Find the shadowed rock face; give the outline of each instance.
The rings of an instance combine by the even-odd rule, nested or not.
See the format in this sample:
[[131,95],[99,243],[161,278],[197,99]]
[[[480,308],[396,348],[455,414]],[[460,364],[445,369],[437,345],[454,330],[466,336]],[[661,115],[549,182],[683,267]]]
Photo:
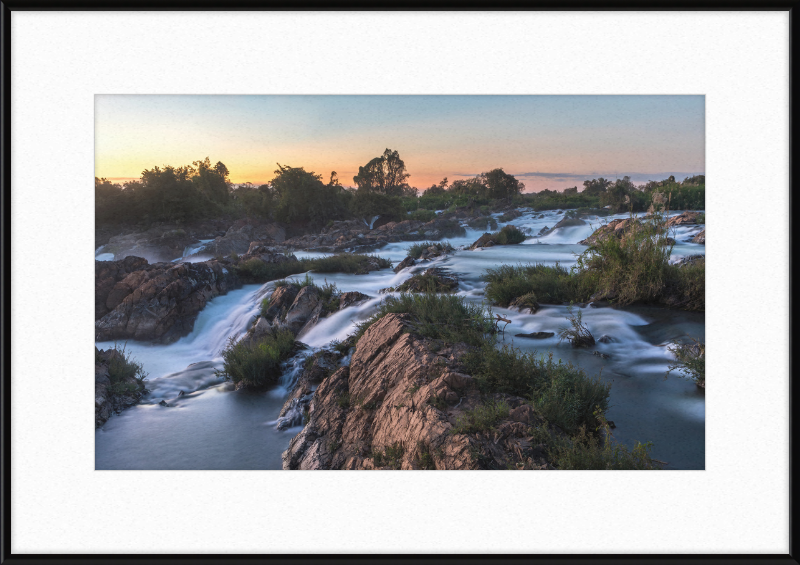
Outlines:
[[[491,430],[474,434],[450,434],[458,415],[484,402],[471,376],[456,372],[457,359],[467,347],[462,344],[431,353],[431,341],[405,332],[406,320],[405,315],[389,314],[373,324],[359,341],[349,367],[342,367],[321,382],[309,405],[309,422],[293,440],[283,456],[284,469],[328,469],[421,468],[421,460],[438,469],[505,468],[510,465],[527,468],[548,468],[547,462],[534,450],[526,436],[529,425],[540,421],[534,410],[519,397],[495,395],[508,403],[511,413]],[[387,454],[387,447],[393,454],[389,461],[379,454]]]
[[436,240],[448,237],[462,236],[467,232],[456,220],[437,218],[426,223],[414,220],[406,220],[399,222],[390,222],[370,230],[361,220],[335,221],[331,227],[323,229],[320,233],[303,235],[286,240],[283,245],[288,249],[298,249],[337,252],[348,250],[373,248],[390,242],[422,240]]
[[692,242],[696,243],[705,244],[705,234],[706,230],[704,228],[703,230],[692,238]]
[[226,293],[237,285],[237,279],[216,261],[201,263],[158,263],[149,265],[141,258],[129,257],[121,261],[111,262],[96,262],[96,340],[103,341],[119,339],[156,340],[171,342],[191,332],[198,313],[211,298]]

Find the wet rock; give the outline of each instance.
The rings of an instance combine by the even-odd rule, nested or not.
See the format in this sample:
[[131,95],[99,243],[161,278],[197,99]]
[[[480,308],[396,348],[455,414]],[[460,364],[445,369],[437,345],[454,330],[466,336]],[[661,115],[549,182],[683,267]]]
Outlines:
[[455,372],[447,367],[463,353],[458,348],[432,351],[432,341],[407,333],[406,315],[388,314],[370,326],[359,341],[349,367],[341,367],[319,385],[309,406],[308,424],[293,438],[283,456],[284,469],[416,469],[425,461],[426,468],[456,469],[506,468],[510,465],[520,468],[552,468],[540,453],[535,458],[526,436],[529,426],[543,421],[532,407],[518,409],[527,402],[522,398],[505,395],[494,395],[514,409],[514,417],[501,420],[491,432],[479,434],[450,434],[456,417],[486,401],[470,376]]
[[411,257],[406,257],[393,269],[395,273],[397,273],[404,269],[409,267],[415,265],[416,263],[415,259]]
[[199,239],[182,227],[167,224],[154,227],[146,231],[123,234],[111,237],[103,248],[102,253],[114,253],[114,260],[120,260],[128,256],[144,257],[151,262],[165,262],[181,257],[185,248],[189,245],[199,243]]
[[249,252],[253,242],[263,245],[267,243],[277,244],[285,241],[285,230],[276,224],[262,222],[251,219],[242,219],[237,221],[226,231],[224,236],[218,237],[204,246],[202,254],[217,257],[226,257],[233,254],[243,255]]
[[705,244],[705,230],[704,228],[701,232],[694,236],[691,240],[694,243]]
[[544,230],[540,231],[539,235],[546,235],[560,228],[577,226],[584,225],[588,222],[579,218],[570,218],[566,216],[560,220],[553,228],[546,231]]
[[291,330],[295,335],[299,335],[306,325],[313,326],[319,318],[323,305],[320,299],[320,292],[318,288],[312,285],[304,287],[300,290],[285,316],[279,323],[279,328]]
[[519,337],[535,339],[545,339],[549,338],[554,337],[555,333],[553,332],[531,332],[533,333],[521,334],[516,334],[515,337]]
[[95,318],[99,319],[112,310],[132,291],[131,285],[133,280],[125,283],[115,290],[115,286],[133,272],[149,269],[148,261],[141,257],[130,256],[120,261],[95,261]]
[[[109,285],[107,279],[103,279],[115,266],[108,267],[108,262],[96,262],[96,306],[105,299],[105,303],[96,313],[95,331],[97,341],[134,339],[139,340],[158,340],[169,343],[191,332],[198,313],[210,299],[238,286],[239,282],[235,276],[216,261],[192,263],[158,263],[151,265],[143,265],[137,261],[130,261],[126,258],[122,263],[139,265],[139,269],[128,273],[105,293]],[[117,275],[125,270],[119,269]]]
[[602,239],[612,235],[620,239],[630,231],[635,221],[629,218],[613,220],[607,224],[600,227],[589,237],[579,242],[580,245],[595,245]]
[[286,284],[275,289],[270,297],[266,311],[262,314],[267,322],[272,323],[279,317],[283,317],[292,305],[300,290],[299,285],[293,284]]
[[609,355],[596,350],[593,353],[593,355],[601,357],[603,359],[608,359],[612,356]]
[[361,303],[365,301],[369,300],[370,297],[362,293],[355,291],[349,291],[341,294],[339,300],[339,311],[350,306]]
[[698,212],[691,212],[687,211],[675,216],[669,218],[666,223],[667,228],[680,225],[692,225],[697,223],[697,219],[701,214]]
[[597,339],[598,344],[599,343],[611,343],[616,341],[613,337],[606,335],[602,335],[601,337]]

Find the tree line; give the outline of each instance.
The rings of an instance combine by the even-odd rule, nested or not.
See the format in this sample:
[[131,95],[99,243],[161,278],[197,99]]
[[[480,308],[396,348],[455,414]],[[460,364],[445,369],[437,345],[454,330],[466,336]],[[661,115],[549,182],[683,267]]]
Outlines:
[[380,216],[385,221],[409,218],[430,219],[436,210],[505,204],[545,209],[607,206],[616,212],[646,210],[655,199],[667,198],[671,209],[704,209],[705,177],[700,175],[678,181],[673,177],[635,187],[628,176],[613,181],[602,178],[586,180],[580,193],[577,186],[560,191],[545,190],[538,193],[524,194],[524,183],[499,168],[450,183],[447,178],[422,191],[408,184],[409,173],[397,150],[388,149],[361,167],[353,178],[354,188],[342,186],[336,172],[332,171],[326,182],[321,175],[303,168],[278,164],[271,182],[258,186],[248,183],[232,184],[228,168],[221,162],[212,165],[208,157],[180,167],[166,166],[143,170],[139,179],[119,184],[104,178],[95,178],[95,204],[97,225],[113,223],[187,222],[210,217],[255,217],[318,230],[336,220],[370,218]]

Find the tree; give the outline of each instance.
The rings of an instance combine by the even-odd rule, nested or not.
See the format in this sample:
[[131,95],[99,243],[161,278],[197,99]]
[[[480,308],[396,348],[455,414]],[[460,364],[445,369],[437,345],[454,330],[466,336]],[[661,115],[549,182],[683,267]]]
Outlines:
[[387,148],[382,156],[374,158],[364,166],[359,168],[359,172],[353,179],[359,191],[368,192],[375,192],[383,194],[400,196],[408,186],[406,182],[410,175],[406,171],[405,165],[396,150],[393,151]]
[[446,177],[437,184],[435,184],[430,187],[423,192],[423,196],[431,196],[436,195],[445,194],[448,184],[447,177]]
[[288,223],[297,223],[306,224],[314,228],[324,226],[328,221],[347,217],[347,210],[340,196],[343,189],[339,186],[323,185],[320,175],[305,171],[303,167],[295,168],[278,164],[271,186],[277,200],[276,216],[278,220]]
[[495,199],[504,199],[521,193],[524,188],[524,184],[511,175],[504,172],[502,168],[498,168],[481,174],[479,178],[485,189],[485,195],[490,198]]
[[583,182],[584,188],[583,193],[590,195],[595,195],[604,193],[613,182],[601,177],[597,179],[587,180]]
[[196,173],[192,178],[199,191],[206,195],[210,200],[220,204],[227,203],[229,194],[228,178],[228,169],[223,163],[219,162],[212,168],[209,158],[207,157],[201,161],[194,161],[193,164],[196,169]]

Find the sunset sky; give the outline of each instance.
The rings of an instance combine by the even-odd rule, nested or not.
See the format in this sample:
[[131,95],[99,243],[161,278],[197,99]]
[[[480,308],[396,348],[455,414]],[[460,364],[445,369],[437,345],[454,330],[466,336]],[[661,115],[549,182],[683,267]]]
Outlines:
[[446,177],[451,181],[500,167],[525,182],[526,192],[580,186],[586,178],[630,175],[636,183],[665,178],[671,174],[679,178],[705,172],[704,96],[282,96],[96,95],[95,100],[95,175],[119,182],[140,177],[142,170],[165,165],[182,166],[209,156],[213,164],[221,160],[231,172],[231,182],[268,183],[278,163],[313,171],[327,179],[335,169],[342,184],[350,186],[358,168],[390,147],[398,151],[410,175],[409,184],[424,189]]

